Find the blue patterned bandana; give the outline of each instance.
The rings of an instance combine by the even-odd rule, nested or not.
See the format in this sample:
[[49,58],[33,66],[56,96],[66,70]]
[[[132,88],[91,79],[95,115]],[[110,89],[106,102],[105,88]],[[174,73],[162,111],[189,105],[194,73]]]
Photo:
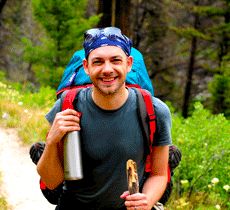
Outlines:
[[84,41],[83,45],[85,52],[85,57],[88,58],[90,52],[97,48],[105,46],[116,46],[121,48],[125,53],[128,57],[130,55],[132,44],[131,40],[123,34],[122,34],[120,29],[115,27],[109,27],[105,28],[94,28],[89,30],[85,32],[84,37]]

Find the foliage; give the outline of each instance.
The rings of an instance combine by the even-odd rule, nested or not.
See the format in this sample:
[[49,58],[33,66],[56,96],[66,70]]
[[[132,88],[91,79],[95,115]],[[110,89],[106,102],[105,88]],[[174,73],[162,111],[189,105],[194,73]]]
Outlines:
[[7,203],[4,197],[0,196],[0,209],[3,210],[7,210]]
[[[224,95],[228,90],[226,89],[227,83],[225,79],[215,78],[215,74],[219,74],[220,67],[225,57],[229,51],[229,42],[230,38],[229,33],[230,30],[229,25],[229,0],[211,1],[198,1],[194,0],[192,1],[172,1],[174,6],[175,12],[181,18],[176,18],[176,21],[171,24],[170,28],[178,37],[178,59],[185,62],[190,68],[187,69],[187,80],[181,80],[186,82],[189,88],[187,92],[184,92],[184,108],[183,113],[190,108],[194,99],[201,98],[205,101],[205,105],[214,111],[214,113],[227,113],[229,108],[226,101],[228,96],[224,96],[224,103],[219,104],[220,100],[223,100],[223,94],[221,97],[219,90],[223,88],[221,86],[225,85],[222,92]],[[213,79],[213,84],[210,92],[201,90],[203,89],[207,89],[209,81]],[[191,51],[190,59],[186,59],[188,58],[185,53]],[[224,61],[229,64],[229,59]],[[186,99],[191,103],[185,103]],[[177,75],[180,77],[181,72]],[[192,85],[188,84],[192,81]],[[193,48],[193,54],[191,53]],[[217,97],[219,94],[219,100]]]
[[[1,195],[1,190],[0,192],[0,209],[3,210],[10,210],[6,207],[8,206],[6,201],[5,197]],[[2,181],[2,177],[0,172],[0,184]]]
[[194,37],[195,37],[206,40],[210,40],[210,37],[206,35],[202,32],[192,27],[188,27],[184,28],[180,27],[181,28],[177,27],[171,27],[171,31],[172,30],[180,36],[185,38],[190,39]]
[[[227,118],[229,118],[230,116],[230,65],[229,63],[230,59],[226,60],[228,61],[224,61],[223,60],[222,65],[219,69],[219,71],[220,73],[215,75],[212,81],[209,85],[209,91],[210,91],[212,95],[211,100],[212,98],[212,108],[215,113],[224,113]],[[227,55],[226,58],[228,58]]]
[[[229,121],[221,114],[217,115],[212,115],[209,111],[204,109],[200,103],[195,103],[195,109],[191,117],[184,119],[178,115],[174,115],[173,120],[173,128],[172,135],[175,143],[182,151],[182,161],[174,176],[175,182],[175,188],[174,190],[176,194],[184,199],[183,205],[187,206],[192,210],[191,205],[195,206],[199,204],[210,205],[221,205],[223,209],[229,207],[229,190],[224,189],[224,186],[229,186],[228,180],[230,180],[229,172],[230,168],[229,164],[225,164],[230,162],[230,141],[229,137],[230,125]],[[198,199],[198,203],[193,201]],[[184,207],[180,209],[186,209]]]
[[86,19],[84,16],[87,0],[32,0],[35,19],[36,18],[43,27],[47,35],[40,39],[40,45],[34,45],[32,40],[25,38],[22,39],[25,47],[24,59],[33,64],[37,64],[33,68],[39,81],[43,85],[49,85],[56,88],[60,80],[63,71],[72,54],[78,49],[82,47],[83,32],[87,29],[95,25],[99,21],[99,16],[92,16]]
[[1,97],[0,104],[0,115],[2,119],[0,125],[13,128],[18,128],[19,134],[25,143],[29,144],[36,141],[44,140],[49,126],[47,122],[44,117],[53,104],[55,100],[55,90],[48,87],[41,87],[40,90],[33,93],[29,92],[28,89],[18,84],[0,82],[1,91],[0,96]]

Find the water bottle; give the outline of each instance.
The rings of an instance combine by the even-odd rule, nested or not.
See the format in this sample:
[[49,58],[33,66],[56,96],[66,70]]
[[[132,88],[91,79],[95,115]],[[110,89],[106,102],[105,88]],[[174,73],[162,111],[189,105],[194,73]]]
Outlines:
[[80,135],[79,131],[73,131],[68,133],[67,133],[65,138],[64,141],[64,176],[65,180],[78,180],[83,178],[83,174],[82,163],[81,154]]

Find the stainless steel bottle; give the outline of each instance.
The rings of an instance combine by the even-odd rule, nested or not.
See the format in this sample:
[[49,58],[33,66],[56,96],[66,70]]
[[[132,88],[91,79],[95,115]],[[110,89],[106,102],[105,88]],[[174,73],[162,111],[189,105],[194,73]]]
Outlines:
[[83,178],[82,160],[81,155],[81,154],[80,133],[78,131],[68,132],[64,140],[64,176],[65,180],[78,180]]

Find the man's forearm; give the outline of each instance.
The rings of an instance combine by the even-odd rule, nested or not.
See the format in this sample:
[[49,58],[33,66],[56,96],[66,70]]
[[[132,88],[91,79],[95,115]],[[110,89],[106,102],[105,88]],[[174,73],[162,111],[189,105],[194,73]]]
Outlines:
[[146,194],[148,200],[152,205],[152,206],[158,202],[163,194],[166,188],[167,182],[167,176],[157,176],[151,175],[146,181],[143,187],[142,193]]
[[44,151],[37,165],[37,170],[42,180],[46,185],[49,189],[53,189],[57,187],[59,184],[63,182],[64,178],[64,174],[63,169],[62,162],[60,159],[60,153],[58,145],[52,145],[46,144],[45,150]]

